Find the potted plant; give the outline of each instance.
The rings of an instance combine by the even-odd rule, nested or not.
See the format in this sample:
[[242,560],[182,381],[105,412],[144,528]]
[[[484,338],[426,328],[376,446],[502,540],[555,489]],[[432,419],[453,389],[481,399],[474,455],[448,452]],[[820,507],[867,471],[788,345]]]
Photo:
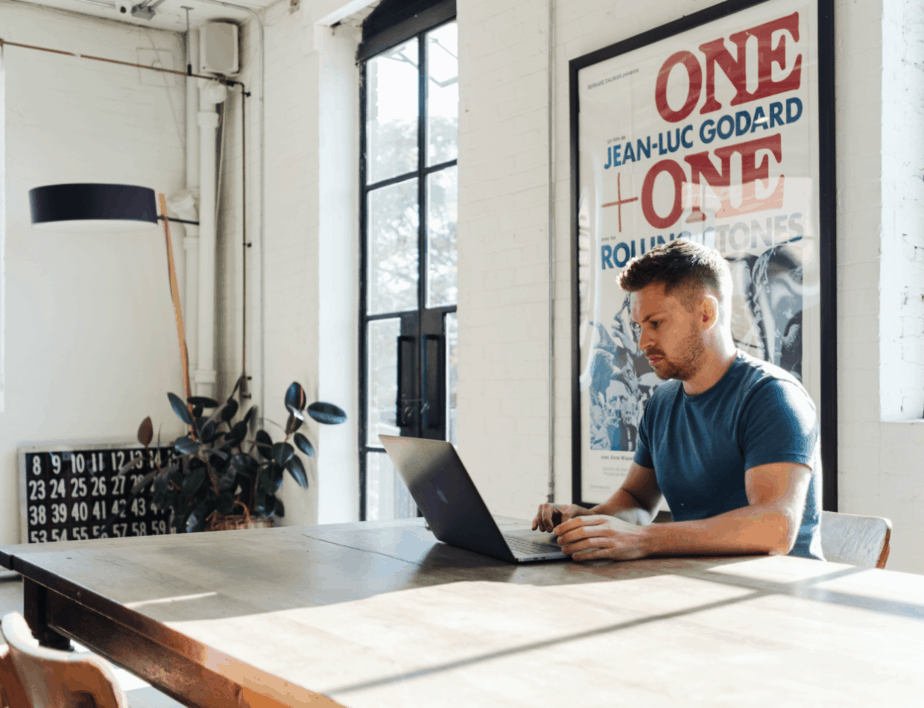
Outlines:
[[[167,393],[172,408],[189,429],[188,434],[180,437],[173,443],[174,453],[164,465],[149,448],[153,438],[153,425],[149,416],[139,426],[138,439],[145,449],[141,457],[131,461],[120,470],[121,475],[148,460],[154,469],[133,486],[132,498],[153,486],[152,504],[158,509],[171,509],[171,525],[179,532],[187,532],[271,525],[273,517],[284,517],[284,505],[276,496],[286,472],[305,490],[309,485],[308,475],[296,449],[310,457],[315,455],[314,445],[299,430],[307,416],[323,424],[339,424],[346,420],[346,413],[332,403],[316,402],[306,406],[306,391],[295,381],[286,390],[285,404],[289,414],[284,430],[284,439],[275,441],[265,429],[255,430],[255,407],[239,418],[240,404],[234,398],[241,381],[224,404],[206,397],[191,397],[184,401],[173,393]],[[119,514],[107,521],[107,528],[118,518]]]

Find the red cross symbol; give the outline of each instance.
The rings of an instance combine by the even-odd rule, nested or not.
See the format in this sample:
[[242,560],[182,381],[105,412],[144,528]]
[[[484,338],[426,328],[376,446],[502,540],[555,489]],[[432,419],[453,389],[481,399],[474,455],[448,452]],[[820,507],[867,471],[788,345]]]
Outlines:
[[622,229],[621,216],[621,209],[622,205],[638,200],[638,197],[623,200],[621,197],[621,185],[620,181],[621,173],[617,173],[617,201],[603,204],[603,207],[618,206],[618,221],[619,233]]

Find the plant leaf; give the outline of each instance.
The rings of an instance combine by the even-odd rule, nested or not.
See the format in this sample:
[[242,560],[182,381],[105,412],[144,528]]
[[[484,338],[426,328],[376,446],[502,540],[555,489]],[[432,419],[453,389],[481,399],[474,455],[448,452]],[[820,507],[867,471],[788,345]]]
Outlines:
[[275,502],[275,508],[273,514],[281,518],[284,517],[285,513],[283,502],[277,498]]
[[290,405],[285,406],[289,412],[290,416],[302,421],[306,420],[304,412],[301,411]]
[[197,420],[203,416],[203,408],[198,405],[194,405],[192,411],[193,418]]
[[137,438],[140,443],[147,449],[153,438],[153,426],[150,415],[143,420],[138,429]]
[[273,471],[272,469],[274,486],[273,493],[276,494],[282,486],[285,472],[284,468],[279,466],[273,466]]
[[184,436],[177,439],[174,443],[175,449],[182,454],[196,454],[200,447],[199,443],[188,436]]
[[273,443],[271,438],[265,430],[261,430],[256,433],[255,439],[257,444],[257,448],[262,457],[268,460],[272,459],[272,453]]
[[[165,497],[169,487],[169,481],[171,473],[175,471],[176,467],[175,466],[166,468],[156,476],[154,484],[155,495]],[[163,506],[162,502],[157,504],[159,507]]]
[[238,402],[231,398],[221,412],[221,419],[226,422],[230,422],[236,414],[239,408]]
[[151,483],[157,473],[156,470],[148,473],[132,487],[131,493],[133,496],[136,495]]
[[308,478],[304,466],[299,457],[293,456],[286,464],[286,469],[303,490],[308,488]]
[[258,485],[268,494],[274,494],[281,485],[282,473],[282,469],[273,465],[267,465],[261,468],[258,480]]
[[240,421],[232,427],[230,432],[225,436],[226,444],[238,445],[245,438],[247,431],[246,424],[242,421]]
[[253,417],[255,412],[256,406],[251,406],[248,410],[243,419],[245,426],[249,425]]
[[207,473],[205,467],[201,467],[188,471],[184,477],[182,486],[185,494],[189,495],[193,495],[201,488],[207,477]]
[[233,397],[240,387],[243,380],[243,376],[237,378],[237,380],[230,395],[228,399],[229,403],[233,398]]
[[302,386],[298,382],[293,382],[288,388],[286,392],[284,401],[287,408],[300,411],[304,410],[307,401],[305,392]]
[[213,421],[209,420],[204,423],[200,432],[200,436],[203,443],[210,443],[215,439],[217,431],[217,426]]
[[231,492],[222,495],[219,499],[217,507],[218,512],[224,515],[231,514],[235,506],[235,497]]
[[185,528],[187,532],[195,532],[200,531],[204,528],[205,520],[215,508],[215,504],[214,500],[206,500],[199,504],[189,515],[186,520]]
[[187,399],[187,402],[195,406],[199,406],[205,409],[218,407],[220,404],[213,399],[208,397],[195,396]]
[[322,402],[317,402],[310,405],[307,411],[309,416],[320,423],[325,424],[339,424],[344,422],[347,418],[346,413],[340,408],[333,404]]
[[122,475],[131,470],[141,465],[144,461],[142,457],[139,457],[131,459],[127,462],[122,465],[117,472],[117,475]]
[[285,431],[287,436],[292,434],[300,428],[304,420],[303,418],[298,417],[293,413],[290,412]]
[[293,440],[300,451],[302,451],[306,456],[313,457],[315,454],[315,450],[309,439],[301,433],[295,433]]
[[257,468],[257,461],[248,454],[238,453],[233,456],[230,463],[232,468],[238,473],[246,476],[252,478]]
[[266,516],[266,507],[267,495],[262,486],[257,486],[254,493],[254,510],[258,516]]
[[276,464],[282,467],[291,459],[295,452],[293,447],[289,443],[283,442],[275,444],[273,447],[272,458]]
[[194,425],[194,419],[186,403],[173,393],[168,393],[168,398],[174,411],[182,421],[188,425]]

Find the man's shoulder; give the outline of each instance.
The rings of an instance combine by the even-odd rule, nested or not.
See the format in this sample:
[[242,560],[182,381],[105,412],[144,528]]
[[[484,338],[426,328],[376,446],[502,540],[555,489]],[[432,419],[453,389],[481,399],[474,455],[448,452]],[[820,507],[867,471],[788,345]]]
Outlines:
[[749,397],[760,394],[776,397],[783,396],[789,398],[794,395],[798,398],[804,397],[814,408],[814,403],[800,380],[793,374],[772,363],[761,360],[740,351],[735,363],[738,384],[742,393]]
[[655,387],[647,404],[648,407],[656,408],[660,406],[669,405],[675,401],[679,390],[682,386],[682,381],[675,379],[670,379],[660,383]]

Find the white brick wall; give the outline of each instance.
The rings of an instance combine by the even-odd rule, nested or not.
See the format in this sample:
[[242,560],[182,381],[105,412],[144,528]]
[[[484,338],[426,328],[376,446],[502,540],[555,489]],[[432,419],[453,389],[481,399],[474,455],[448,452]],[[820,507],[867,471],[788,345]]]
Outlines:
[[[6,262],[5,410],[0,415],[0,544],[19,542],[17,446],[29,441],[117,439],[133,441],[141,419],[150,414],[167,437],[182,428],[167,404],[166,391],[181,391],[176,331],[169,293],[163,235],[160,229],[131,234],[88,234],[36,232],[30,226],[28,190],[35,186],[65,182],[114,182],[149,186],[168,195],[184,185],[185,95],[182,80],[150,74],[141,77],[137,69],[6,46],[3,51]],[[138,29],[72,17],[20,4],[0,5],[0,38],[138,63],[138,49],[149,51],[153,44],[179,67],[184,63],[183,45],[178,34]],[[174,252],[181,274],[183,265],[183,245],[174,238]]]
[[[293,14],[286,3],[277,3],[263,13],[265,50],[265,190],[263,338],[266,430],[276,439],[283,434],[274,424],[285,425],[284,391],[293,380],[303,384],[310,400],[328,400],[347,410],[349,423],[333,427],[307,422],[302,430],[314,444],[319,457],[306,460],[311,486],[306,494],[287,475],[281,496],[286,507],[285,525],[358,519],[357,401],[357,302],[356,298],[358,203],[354,192],[358,181],[358,77],[352,55],[358,40],[344,37],[345,28],[333,39],[327,29],[322,42],[316,42],[316,23],[342,4],[330,1],[305,3]],[[248,371],[253,377],[253,403],[260,404],[259,215],[259,26],[254,20],[243,26],[243,79],[255,96],[248,103],[248,240],[255,244],[248,252]],[[232,122],[232,150],[226,157],[224,211],[226,245],[223,252],[222,370],[229,385],[240,371],[241,256],[240,239],[240,127]],[[318,162],[321,153],[345,168],[334,178]],[[318,236],[329,233],[330,242],[322,249]],[[347,125],[345,134],[335,129]]]
[[882,304],[881,356],[882,414],[884,420],[911,420],[924,418],[924,251],[924,120],[924,5],[918,2],[883,3],[883,27],[882,182],[883,217],[881,250]]
[[[884,4],[843,2],[836,3],[836,69],[839,385],[839,482],[841,511],[891,516],[895,525],[890,568],[923,572],[924,466],[924,424],[880,422],[894,402],[904,407],[903,418],[920,418],[924,384],[920,288],[923,251],[906,244],[922,245],[922,113],[921,8],[911,2]],[[546,494],[546,378],[545,289],[540,275],[546,269],[546,2],[459,0],[462,110],[460,132],[460,383],[460,446],[493,510],[527,517]],[[555,469],[558,500],[571,500],[570,378],[570,249],[568,60],[706,7],[711,2],[616,2],[555,3],[555,38],[556,422]],[[530,332],[511,330],[510,323],[523,322],[518,297],[529,303]],[[516,285],[518,277],[537,277],[534,290],[524,291]],[[517,434],[519,417],[526,414],[531,436]],[[533,27],[533,36],[508,33],[506,28]],[[531,352],[535,369],[523,366],[523,352]],[[513,277],[514,284],[492,289],[492,283]],[[912,234],[903,240],[891,237],[898,232]],[[880,356],[880,327],[885,335]],[[893,92],[883,104],[883,91]]]
[[548,464],[547,251],[547,72],[548,16],[546,3],[507,0],[478,3],[462,0],[458,3],[460,75],[459,329],[459,445],[464,460],[493,511],[524,516],[546,497]]
[[[74,241],[74,236],[37,239],[27,228],[26,188],[58,179],[119,179],[162,185],[166,193],[182,184],[182,160],[164,91],[107,67],[96,69],[63,57],[30,63],[8,48],[5,58],[7,90],[7,303],[7,331],[7,412],[0,414],[4,472],[0,500],[16,499],[14,446],[26,438],[91,437],[104,432],[130,436],[144,413],[169,421],[162,392],[176,379],[172,316],[159,262],[163,245],[136,237]],[[493,511],[528,517],[547,492],[547,59],[548,5],[537,0],[458,0],[461,63],[459,276],[460,280],[459,445]],[[921,144],[896,138],[921,132],[921,113],[904,110],[921,96],[921,11],[913,3],[839,2],[836,7],[836,55],[840,504],[843,511],[890,516],[895,526],[890,568],[924,572],[924,491],[921,484],[924,423],[888,423],[894,401],[906,418],[917,404],[895,386],[921,376],[917,300],[893,284],[919,282],[920,269],[898,232],[921,238]],[[265,347],[266,416],[282,423],[282,390],[293,379],[355,414],[355,328],[346,312],[323,314],[330,283],[356,284],[356,221],[350,231],[344,209],[355,209],[355,145],[343,130],[332,135],[325,106],[337,105],[343,121],[355,120],[356,103],[329,95],[338,80],[355,98],[358,89],[343,30],[318,38],[316,22],[337,13],[345,0],[320,0],[291,13],[283,2],[266,12]],[[557,2],[554,21],[556,486],[559,500],[570,500],[570,246],[568,60],[708,6],[701,0],[641,3],[624,0]],[[235,101],[224,173],[219,366],[224,390],[240,370],[240,144]],[[0,8],[0,37],[75,49],[104,45],[126,60],[150,42],[139,32],[36,10]],[[259,381],[259,84],[257,27],[249,22],[243,30],[244,74],[253,96],[248,105],[248,264],[249,368],[257,394]],[[321,497],[286,488],[287,523],[350,519],[349,502],[356,494],[355,426],[319,446]],[[59,347],[89,331],[121,343],[83,358]],[[89,421],[84,401],[99,401],[101,390],[119,402]],[[182,50],[178,36],[153,32],[159,47],[169,47],[181,66]],[[13,506],[0,517],[0,542],[14,540]],[[320,177],[338,156],[344,168],[334,189]],[[77,300],[68,304],[36,293],[53,292],[60,282]],[[67,98],[75,107],[64,122],[53,109]],[[898,84],[910,90],[882,103],[883,92]],[[90,103],[67,90],[74,86],[97,93]],[[337,237],[352,242],[353,250],[327,247]],[[178,117],[184,98],[179,83],[173,94]],[[145,375],[123,370],[127,360]],[[101,158],[120,152],[133,160]]]

